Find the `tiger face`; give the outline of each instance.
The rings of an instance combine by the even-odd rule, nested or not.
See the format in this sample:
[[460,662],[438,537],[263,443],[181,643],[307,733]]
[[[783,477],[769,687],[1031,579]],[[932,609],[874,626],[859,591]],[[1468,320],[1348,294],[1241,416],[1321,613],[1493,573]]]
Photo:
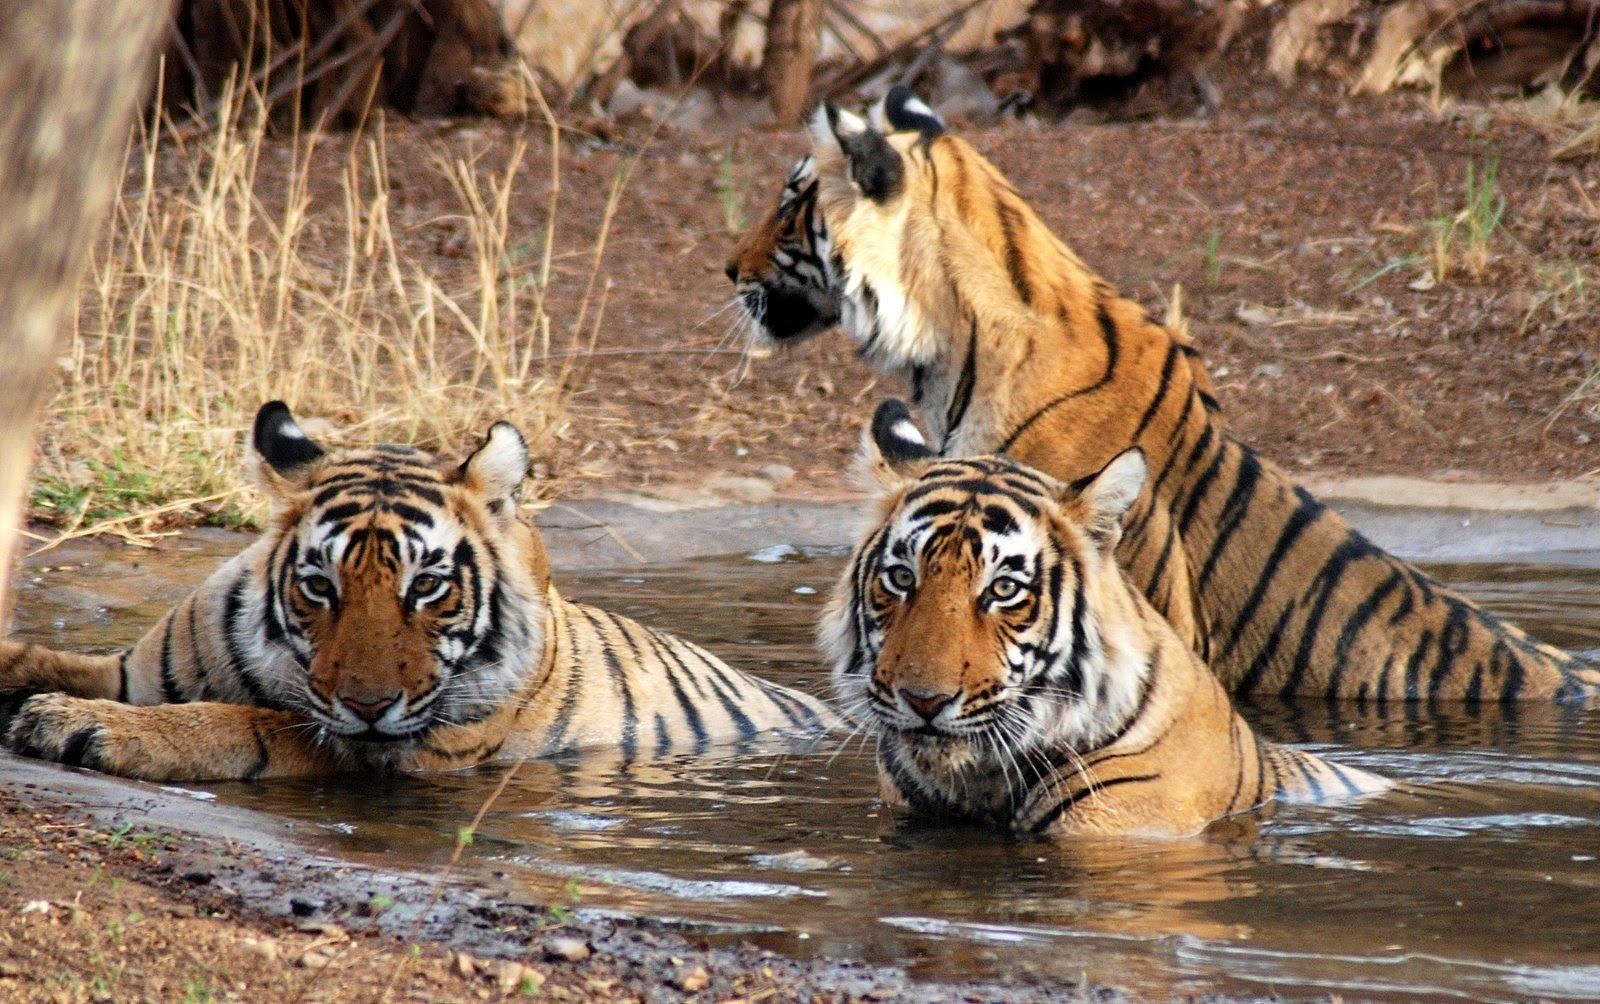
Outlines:
[[1145,465],[1139,450],[1125,452],[1085,485],[1066,486],[1000,455],[941,461],[930,451],[899,400],[880,406],[865,448],[867,465],[884,489],[881,519],[857,549],[824,619],[823,642],[833,660],[833,683],[842,708],[924,776],[918,783],[933,801],[955,801],[962,773],[1002,762],[1021,764],[1039,747],[1091,749],[1131,713],[1147,672],[1125,629],[1136,609],[1112,556],[1123,516],[1144,483]]
[[736,286],[738,299],[758,336],[775,343],[798,342],[827,330],[839,322],[839,297],[830,277],[827,227],[817,208],[815,160],[808,155],[795,164],[788,175],[776,206],[739,241],[725,271]]
[[259,412],[253,432],[264,484],[277,509],[264,615],[266,643],[288,653],[287,701],[336,738],[379,743],[418,741],[434,726],[463,724],[487,718],[524,685],[524,674],[542,656],[547,564],[539,539],[515,514],[515,499],[530,461],[524,439],[510,423],[495,424],[481,447],[463,462],[451,465],[417,449],[390,445],[328,453],[309,439],[280,402]]
[[901,255],[922,252],[905,247],[901,238],[908,207],[919,204],[916,195],[926,184],[928,149],[945,128],[943,122],[907,90],[897,86],[873,112],[882,132],[861,117],[826,104],[819,108],[810,125],[813,151],[791,168],[775,208],[741,238],[725,270],[759,336],[773,342],[794,342],[841,324],[875,362],[886,345],[882,319],[906,314],[898,294],[887,285],[863,284],[848,263],[863,252],[861,240],[848,237],[841,247],[839,231],[886,234],[872,249],[897,266]]

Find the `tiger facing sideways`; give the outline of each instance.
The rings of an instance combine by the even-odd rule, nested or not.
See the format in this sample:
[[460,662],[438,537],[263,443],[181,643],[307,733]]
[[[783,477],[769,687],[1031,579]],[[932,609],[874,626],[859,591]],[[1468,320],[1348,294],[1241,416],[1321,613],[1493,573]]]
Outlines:
[[1068,483],[1089,475],[1132,446],[1142,449],[1153,475],[1131,512],[1117,557],[1135,584],[1231,690],[1242,693],[1325,696],[1362,702],[1460,700],[1470,704],[1535,697],[1584,704],[1600,693],[1600,670],[1523,633],[1375,545],[1232,434],[1218,409],[1206,371],[1187,337],[1156,322],[1092,271],[1052,233],[995,168],[905,89],[896,87],[876,110],[873,122],[825,104],[810,123],[812,152],[792,168],[777,207],[741,240],[727,269],[755,326],[771,342],[793,342],[840,323],[872,367],[904,377],[941,456],[1003,453]]
[[822,640],[832,660],[835,693],[843,709],[877,736],[880,781],[886,802],[918,813],[1050,837],[1078,834],[1192,835],[1221,817],[1277,799],[1350,798],[1388,787],[1381,778],[1259,739],[1233,708],[1222,685],[1116,564],[1115,551],[1123,519],[1147,477],[1143,454],[1132,447],[1079,485],[1067,485],[1000,455],[943,460],[927,447],[902,401],[880,405],[865,444],[866,465],[880,485],[879,518],[856,549],[823,619]]
[[543,542],[517,514],[516,497],[530,463],[525,441],[510,423],[494,424],[480,448],[458,465],[402,445],[326,451],[307,437],[280,401],[258,411],[252,438],[262,483],[275,508],[270,531],[219,570],[121,655],[80,655],[0,640],[0,694],[27,694],[6,737],[11,747],[27,754],[149,780],[245,780],[354,771],[435,771],[603,745],[630,759],[752,736],[763,729],[831,727],[834,716],[812,697],[737,672],[697,646],[603,610],[565,601],[553,587]]

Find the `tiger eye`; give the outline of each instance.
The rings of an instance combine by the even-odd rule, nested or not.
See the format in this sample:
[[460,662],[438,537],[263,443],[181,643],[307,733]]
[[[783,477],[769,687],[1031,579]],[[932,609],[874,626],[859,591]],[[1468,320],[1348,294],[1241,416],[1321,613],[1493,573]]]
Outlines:
[[416,577],[412,582],[411,590],[414,595],[423,595],[431,593],[439,587],[442,581],[441,577],[433,574],[424,574]]
[[991,600],[1004,601],[1016,597],[1022,588],[1022,584],[1016,579],[1011,577],[1003,577],[993,581],[988,588],[988,593]]
[[915,576],[911,569],[903,565],[895,565],[886,570],[886,574],[888,581],[893,588],[902,592],[907,592],[912,589],[915,584]]

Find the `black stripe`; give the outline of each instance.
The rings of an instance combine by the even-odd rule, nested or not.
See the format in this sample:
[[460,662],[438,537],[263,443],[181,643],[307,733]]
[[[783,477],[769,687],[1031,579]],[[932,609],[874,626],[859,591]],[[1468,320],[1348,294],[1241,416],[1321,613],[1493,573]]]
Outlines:
[[1381,604],[1402,582],[1401,577],[1391,572],[1389,576],[1365,597],[1346,620],[1343,626],[1333,655],[1328,684],[1324,695],[1330,699],[1339,697],[1342,678],[1350,652],[1367,623],[1374,615]]
[[1238,472],[1232,489],[1222,508],[1215,536],[1206,560],[1194,584],[1196,591],[1203,592],[1224,550],[1241,524],[1255,498],[1256,489],[1260,479],[1261,469],[1259,462],[1251,452],[1245,451],[1240,455]]
[[1026,259],[1018,239],[1018,231],[1025,222],[1016,208],[1006,203],[997,192],[994,197],[994,208],[1001,228],[1004,247],[1004,257],[1007,271],[1014,289],[1025,306],[1033,307],[1033,297],[1027,274]]
[[700,714],[691,700],[673,667],[677,667],[692,676],[690,672],[671,650],[670,642],[654,629],[645,627],[644,634],[662,665],[667,679],[687,723],[695,738],[696,751],[702,751],[706,748],[709,738]]
[[1264,574],[1259,574],[1251,593],[1235,618],[1229,638],[1218,655],[1218,661],[1226,661],[1243,636],[1246,629],[1250,627],[1257,611],[1285,558],[1303,533],[1322,513],[1322,506],[1304,492],[1296,490],[1297,506],[1291,513],[1262,567]]
[[[547,735],[546,748],[553,751],[561,747],[575,711],[579,697],[582,674],[574,668],[568,675],[566,688],[563,692],[557,714]],[[556,627],[565,630],[564,638],[571,662],[575,666],[580,664],[582,654],[579,650],[578,640],[572,629],[571,615],[567,614]],[[558,643],[553,654],[553,663],[560,665]]]
[[1100,377],[1089,386],[1061,394],[1036,410],[1015,429],[1001,444],[995,452],[1005,453],[1036,423],[1046,414],[1070,400],[1093,392],[1107,385],[1113,376],[1118,359],[1118,350],[1114,325],[1102,301],[1097,306],[1097,313],[1106,342],[1107,358],[1106,366]]
[[243,621],[244,596],[249,583],[247,574],[241,574],[234,582],[226,594],[223,626],[224,646],[233,674],[239,681],[255,705],[282,710],[282,703],[269,695],[255,675],[238,640],[238,633]]
[[1137,444],[1148,425],[1154,418],[1170,390],[1173,371],[1178,354],[1178,346],[1175,340],[1170,341],[1160,376],[1157,390],[1135,428],[1129,440],[1130,443]]
[[186,697],[179,688],[171,662],[171,647],[174,624],[178,611],[175,609],[168,615],[160,653],[159,674],[164,699],[167,704],[186,703]]
[[130,689],[130,684],[128,662],[131,655],[131,650],[125,650],[120,655],[118,665],[120,681],[117,701],[124,704],[129,703]]
[[246,782],[252,782],[257,780],[270,764],[271,761],[269,747],[261,733],[259,726],[252,725],[252,733],[257,749],[257,762],[243,774],[242,780]]
[[1045,831],[1081,800],[1109,788],[1123,784],[1158,780],[1161,775],[1155,774],[1120,777],[1093,784],[1074,792],[1059,802],[1042,818],[1029,828],[1031,833],[1037,835]]
[[945,417],[944,428],[944,435],[941,452],[948,450],[952,438],[963,419],[972,397],[975,384],[975,361],[977,349],[978,324],[975,314],[971,323],[968,348],[958,381]]
[[[624,758],[630,760],[635,758],[637,751],[638,718],[636,704],[626,672],[611,646],[607,644],[599,620],[586,608],[582,612],[600,636],[601,654],[623,703],[620,741]],[[613,626],[626,638],[626,632],[620,622],[613,620]]]

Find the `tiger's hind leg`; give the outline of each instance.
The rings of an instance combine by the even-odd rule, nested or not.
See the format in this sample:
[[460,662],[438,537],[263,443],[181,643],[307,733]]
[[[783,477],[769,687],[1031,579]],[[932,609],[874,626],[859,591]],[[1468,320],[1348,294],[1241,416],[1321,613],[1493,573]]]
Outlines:
[[7,732],[7,745],[25,755],[149,781],[254,780],[263,778],[320,776],[336,773],[348,765],[323,743],[315,723],[293,712],[213,702],[135,706],[102,699],[87,699],[49,692],[25,700]]

